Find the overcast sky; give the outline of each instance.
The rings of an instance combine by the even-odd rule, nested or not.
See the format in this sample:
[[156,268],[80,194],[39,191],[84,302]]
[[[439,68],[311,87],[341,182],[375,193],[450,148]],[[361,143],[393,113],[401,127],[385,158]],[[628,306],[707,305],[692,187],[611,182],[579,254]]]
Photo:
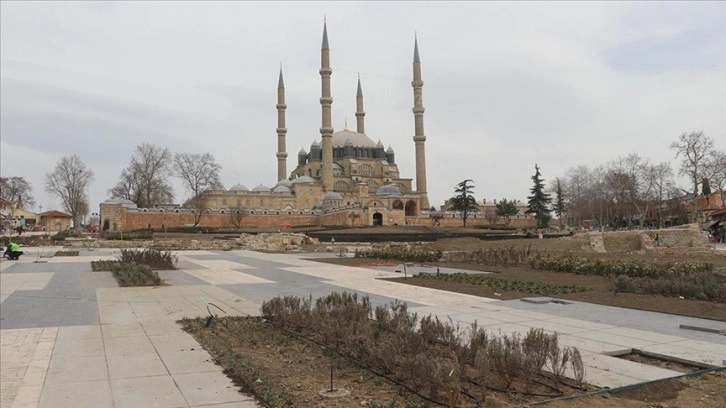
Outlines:
[[[35,197],[45,211],[61,204],[43,191],[44,178],[62,155],[77,154],[96,174],[89,193],[94,213],[130,159],[136,145],[146,142],[169,147],[174,152],[211,152],[222,166],[222,180],[227,188],[239,182],[249,187],[276,184],[276,90],[279,65],[283,66],[287,100],[288,172],[293,171],[298,151],[320,137],[320,55],[323,15],[327,15],[332,65],[333,127],[341,131],[346,117],[354,130],[356,77],[360,73],[365,101],[367,134],[394,148],[402,177],[415,177],[413,98],[411,84],[414,31],[418,33],[424,83],[423,94],[429,196],[432,205],[441,206],[459,180],[474,179],[477,199],[505,198],[526,200],[536,162],[548,182],[579,163],[595,166],[634,151],[654,162],[675,160],[669,145],[683,132],[702,130],[722,148],[726,148],[726,2],[459,2],[263,2],[4,2],[0,3],[1,100],[0,173],[4,176],[23,176],[33,184]],[[177,182],[175,202],[183,202],[187,195]]]

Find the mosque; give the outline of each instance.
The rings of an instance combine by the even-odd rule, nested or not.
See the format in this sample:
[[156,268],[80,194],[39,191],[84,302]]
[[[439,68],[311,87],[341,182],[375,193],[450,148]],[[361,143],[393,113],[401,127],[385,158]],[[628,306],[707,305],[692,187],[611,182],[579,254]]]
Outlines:
[[[251,189],[239,183],[228,190],[209,190],[204,193],[207,218],[204,222],[223,225],[226,221],[214,216],[243,211],[254,217],[245,217],[245,224],[276,224],[276,220],[261,221],[259,215],[272,215],[285,216],[281,222],[296,224],[309,221],[296,220],[293,216],[307,217],[343,212],[355,212],[364,225],[387,225],[402,224],[421,216],[421,211],[428,211],[430,207],[427,191],[424,122],[424,110],[422,98],[423,85],[417,39],[414,43],[413,64],[413,96],[414,136],[416,176],[414,186],[411,178],[402,178],[391,146],[386,149],[381,141],[375,142],[365,133],[365,117],[363,93],[359,77],[356,98],[356,131],[348,130],[347,121],[343,131],[334,132],[331,121],[331,112],[333,101],[331,94],[331,78],[332,72],[327,27],[324,22],[321,52],[321,67],[319,71],[322,84],[320,103],[322,108],[321,141],[314,140],[307,152],[304,148],[299,151],[295,168],[288,175],[288,165],[285,90],[282,69],[280,71],[277,90],[277,182],[274,186],[259,185]],[[123,203],[111,199],[101,204],[101,211],[109,215],[110,229],[140,227],[154,228],[155,224],[178,225],[167,216],[161,221],[149,216],[164,209],[138,209],[131,203]],[[346,217],[325,217],[327,221],[316,220],[319,223],[346,223]],[[175,213],[180,215],[191,210],[175,209]]]
[[414,116],[415,132],[414,141],[416,153],[416,183],[414,188],[411,178],[402,178],[396,161],[393,147],[385,148],[381,141],[375,142],[365,131],[364,99],[359,77],[356,98],[356,131],[348,130],[347,123],[342,131],[334,132],[331,121],[331,111],[333,100],[331,93],[331,81],[332,71],[327,26],[324,22],[321,52],[321,68],[322,94],[320,100],[322,109],[321,142],[313,141],[308,150],[301,149],[297,156],[296,167],[288,174],[286,143],[286,119],[285,87],[282,70],[280,70],[277,91],[277,177],[279,181],[273,186],[258,185],[250,190],[239,183],[226,191],[220,190],[207,192],[207,206],[212,209],[219,208],[255,208],[279,211],[342,208],[355,206],[368,207],[383,207],[389,210],[402,210],[405,216],[419,216],[421,209],[430,209],[426,185],[425,141],[423,115],[421,67],[417,39],[414,44],[413,69]]

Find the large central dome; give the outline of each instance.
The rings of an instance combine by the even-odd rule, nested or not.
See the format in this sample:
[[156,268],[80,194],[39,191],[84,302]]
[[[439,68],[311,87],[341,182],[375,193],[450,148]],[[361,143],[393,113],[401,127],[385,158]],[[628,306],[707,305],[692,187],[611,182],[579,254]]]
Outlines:
[[351,143],[347,144],[356,147],[376,148],[376,143],[364,134],[352,131],[346,130],[333,133],[332,137],[332,141],[333,147],[344,147],[348,141]]

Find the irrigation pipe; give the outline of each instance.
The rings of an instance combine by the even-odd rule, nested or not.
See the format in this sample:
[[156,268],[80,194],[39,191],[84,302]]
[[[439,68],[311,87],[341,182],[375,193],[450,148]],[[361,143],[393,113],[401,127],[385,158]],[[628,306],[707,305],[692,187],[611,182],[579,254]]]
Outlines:
[[613,388],[604,389],[582,394],[561,397],[518,406],[521,407],[542,406],[552,402],[570,400],[593,396],[608,394],[614,395],[623,392],[637,389],[647,385],[654,384],[670,380],[685,378],[692,378],[699,377],[704,374],[720,372],[726,370],[726,367],[718,367],[714,368],[710,368],[672,377],[649,381]]

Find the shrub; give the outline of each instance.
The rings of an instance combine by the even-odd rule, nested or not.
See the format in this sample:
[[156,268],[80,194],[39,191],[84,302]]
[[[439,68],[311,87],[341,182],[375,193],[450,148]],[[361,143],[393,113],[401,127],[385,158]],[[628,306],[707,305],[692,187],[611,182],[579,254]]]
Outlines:
[[395,246],[387,248],[377,248],[366,250],[355,250],[355,257],[358,258],[392,259],[407,262],[437,262],[441,257],[443,253],[439,250],[434,251],[423,248],[410,248],[402,246]]
[[149,240],[153,239],[153,232],[150,230],[138,230],[140,231],[126,232],[111,232],[107,231],[102,233],[102,238],[108,240]]
[[121,249],[121,261],[127,263],[134,263],[146,265],[155,270],[172,270],[176,268],[177,257],[168,251],[161,251],[154,249],[148,248],[143,250],[129,249]]
[[121,261],[115,260],[101,260],[97,261],[92,261],[91,264],[92,271],[111,271],[113,266],[117,264],[121,263]]
[[70,250],[72,251],[59,251],[55,252],[54,256],[58,257],[67,256],[79,256],[79,251],[75,250]]
[[[431,401],[442,401],[450,391],[459,392],[462,384],[467,383],[467,391],[472,393],[471,383],[480,388],[477,392],[483,395],[487,387],[504,388],[514,392],[528,392],[529,384],[538,383],[554,389],[563,381],[562,375],[568,363],[582,365],[580,354],[558,346],[558,335],[532,329],[523,337],[519,335],[492,336],[474,323],[465,334],[450,321],[443,321],[434,316],[418,317],[416,313],[409,313],[405,303],[396,301],[373,308],[368,298],[344,292],[331,294],[316,300],[291,296],[277,297],[263,303],[261,312],[268,322],[325,345],[365,367],[403,384]],[[548,361],[557,381],[552,385],[552,377],[543,371]]]
[[465,273],[445,274],[431,274],[421,273],[414,276],[416,278],[465,283],[476,285],[481,285],[496,289],[508,291],[515,291],[523,293],[539,295],[555,295],[582,292],[589,290],[588,288],[574,285],[552,284],[548,284],[536,282],[513,280],[509,280],[491,277],[484,274],[469,274]]
[[117,262],[111,265],[110,269],[114,277],[120,285],[124,287],[129,286],[161,286],[163,283],[157,272],[153,271],[149,266],[132,263]]

